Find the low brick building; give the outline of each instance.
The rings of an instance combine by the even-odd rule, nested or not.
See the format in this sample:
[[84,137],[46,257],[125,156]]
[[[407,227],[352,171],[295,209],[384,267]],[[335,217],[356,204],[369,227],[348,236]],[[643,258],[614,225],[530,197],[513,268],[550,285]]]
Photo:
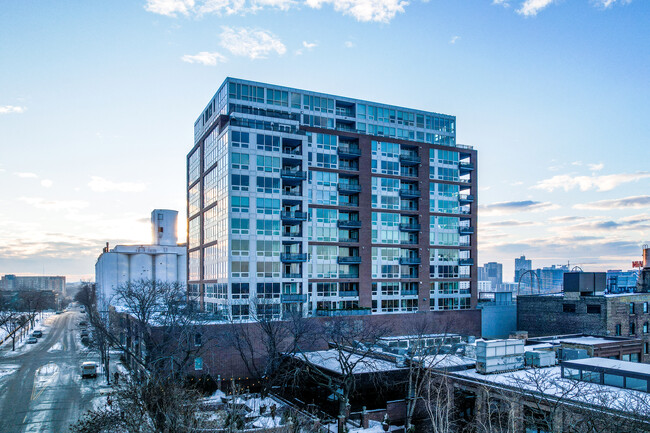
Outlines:
[[531,337],[558,335],[572,333],[579,333],[608,336],[626,336],[639,338],[643,341],[641,361],[645,363],[650,363],[650,293],[606,294],[576,295],[574,292],[564,294],[519,296],[517,302],[517,328],[528,332]]

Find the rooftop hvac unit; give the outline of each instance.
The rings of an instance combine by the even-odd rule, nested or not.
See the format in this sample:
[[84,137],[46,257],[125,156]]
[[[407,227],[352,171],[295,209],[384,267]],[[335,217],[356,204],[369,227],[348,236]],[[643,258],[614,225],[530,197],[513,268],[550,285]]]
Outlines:
[[536,368],[554,366],[556,363],[556,356],[554,351],[548,350],[535,350],[531,351],[525,352],[525,363],[527,366],[538,367]]
[[520,369],[524,367],[524,340],[519,340],[510,339],[506,340],[477,341],[476,345],[476,360],[477,372],[484,374],[495,373]]

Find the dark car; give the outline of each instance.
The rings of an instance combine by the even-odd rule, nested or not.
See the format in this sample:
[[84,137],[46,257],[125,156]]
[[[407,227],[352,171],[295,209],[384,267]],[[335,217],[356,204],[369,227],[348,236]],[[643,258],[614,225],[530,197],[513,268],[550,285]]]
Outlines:
[[38,339],[34,337],[30,337],[27,341],[28,344],[33,344],[37,343]]
[[34,331],[32,335],[37,338],[41,338],[43,335],[42,331],[38,330]]
[[88,325],[86,321],[81,321],[80,323],[79,321],[79,326],[84,326],[84,327]]

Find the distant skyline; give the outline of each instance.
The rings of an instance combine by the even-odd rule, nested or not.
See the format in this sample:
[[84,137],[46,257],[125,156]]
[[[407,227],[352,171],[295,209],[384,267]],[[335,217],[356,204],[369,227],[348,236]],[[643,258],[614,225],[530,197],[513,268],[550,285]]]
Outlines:
[[629,269],[633,260],[640,260],[642,244],[650,242],[650,16],[650,3],[642,0],[475,0],[470,2],[382,0],[223,0],[120,0],[112,2],[4,2],[0,8],[0,185],[0,273],[66,275],[69,281],[93,278],[95,261],[105,243],[150,243],[149,214],[155,208],[177,209],[185,220],[185,158],[193,142],[193,122],[227,75],[456,115],[458,143],[473,145],[479,151],[479,265],[493,260],[504,264],[504,280],[512,280],[515,256],[526,255],[536,268],[570,262],[586,270]]

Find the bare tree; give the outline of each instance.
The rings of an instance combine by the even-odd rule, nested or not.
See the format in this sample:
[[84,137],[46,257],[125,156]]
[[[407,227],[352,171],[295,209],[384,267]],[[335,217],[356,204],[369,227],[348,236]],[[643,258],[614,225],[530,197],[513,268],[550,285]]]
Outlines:
[[14,311],[9,310],[0,311],[0,328],[4,330],[7,333],[8,337],[12,339],[12,351],[15,351],[15,344],[19,329],[22,325],[21,321],[25,321],[24,316]]

